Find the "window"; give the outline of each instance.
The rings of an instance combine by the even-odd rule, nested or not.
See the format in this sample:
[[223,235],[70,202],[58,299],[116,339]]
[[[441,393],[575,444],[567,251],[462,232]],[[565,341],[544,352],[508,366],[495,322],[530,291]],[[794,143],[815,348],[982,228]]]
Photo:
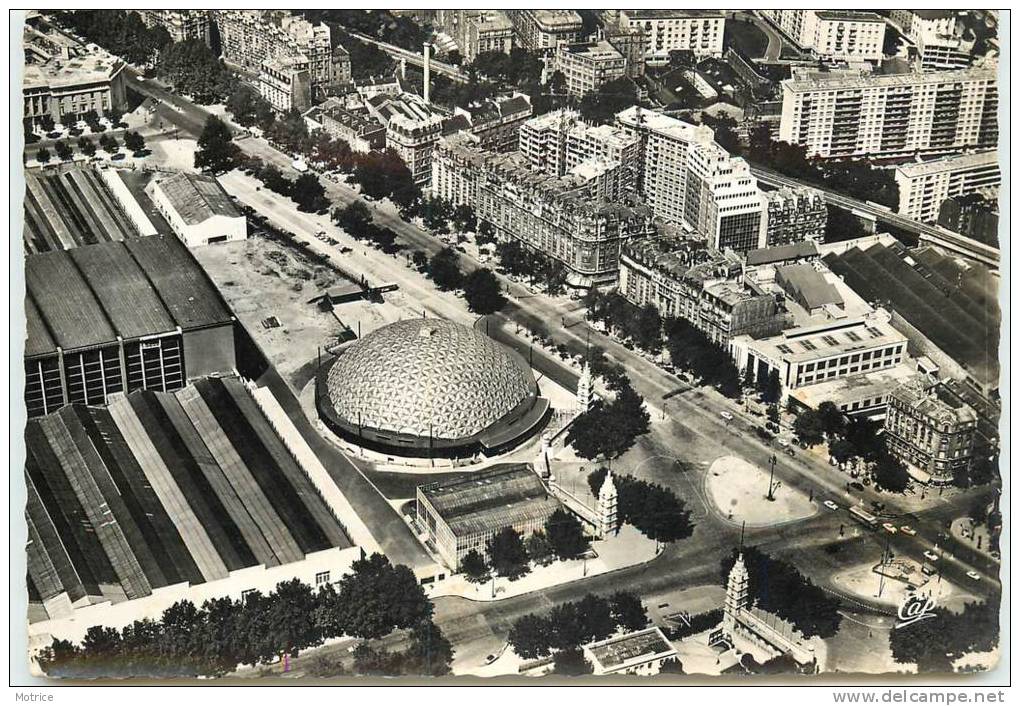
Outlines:
[[315,573],[315,585],[320,586],[329,582],[330,578],[330,571],[325,571]]

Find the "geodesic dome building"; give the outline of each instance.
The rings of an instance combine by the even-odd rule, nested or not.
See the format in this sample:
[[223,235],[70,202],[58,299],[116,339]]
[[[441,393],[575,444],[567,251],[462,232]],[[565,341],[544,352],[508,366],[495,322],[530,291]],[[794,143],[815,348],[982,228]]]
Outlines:
[[414,319],[389,324],[365,336],[320,370],[317,388],[317,403],[321,417],[334,432],[365,447],[404,456],[468,456],[478,453],[494,454],[516,445],[538,427],[549,411],[548,401],[540,397],[532,370],[520,355],[470,327],[439,319]]

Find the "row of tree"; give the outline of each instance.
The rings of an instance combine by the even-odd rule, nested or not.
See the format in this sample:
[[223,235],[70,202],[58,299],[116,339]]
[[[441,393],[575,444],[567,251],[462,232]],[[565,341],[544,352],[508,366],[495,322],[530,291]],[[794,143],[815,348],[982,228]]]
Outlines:
[[[614,475],[613,479],[617,492],[617,510],[618,522],[632,525],[648,538],[663,542],[671,542],[690,537],[694,528],[690,513],[684,501],[675,495],[671,489],[626,475]],[[597,496],[608,471],[606,468],[599,468],[588,475],[587,481],[593,495]]]
[[172,40],[165,28],[158,26],[146,27],[138,12],[132,11],[97,9],[57,13],[58,19],[88,41],[98,45],[134,64],[147,64],[154,61],[159,52],[171,44]]
[[466,274],[462,271],[458,254],[451,246],[440,250],[428,260],[426,271],[438,288],[443,291],[462,290],[470,311],[483,316],[498,312],[506,305],[507,301],[503,293],[501,284],[493,272],[486,268],[478,268]]
[[834,403],[827,401],[820,404],[817,409],[804,409],[799,412],[793,426],[797,438],[803,443],[813,446],[827,440],[830,455],[839,463],[844,463],[858,457],[871,466],[875,482],[878,487],[891,492],[902,492],[909,485],[910,477],[904,464],[888,450],[879,423],[865,417],[852,417],[848,419]]
[[920,672],[952,672],[955,661],[969,654],[991,651],[999,644],[999,602],[968,603],[962,612],[956,613],[944,607],[935,607],[932,612],[933,617],[915,622],[889,631],[889,643],[894,660],[902,664],[915,664]]
[[634,593],[622,591],[607,597],[588,594],[578,601],[558,604],[547,615],[527,614],[517,619],[509,631],[508,642],[516,654],[524,659],[535,659],[545,657],[555,651],[575,650],[588,643],[610,637],[618,630],[630,632],[646,628],[648,620],[646,611],[639,597]]
[[685,319],[677,317],[666,320],[664,324],[666,339],[666,347],[673,365],[688,370],[705,384],[711,385],[722,394],[733,399],[740,396],[740,375],[730,355],[720,346],[713,342],[702,332]]
[[[531,285],[540,284],[546,293],[554,296],[563,293],[567,280],[567,269],[562,262],[526,245],[515,239],[510,239],[497,244],[495,251],[502,271],[518,277],[527,277]],[[489,235],[484,237],[494,239],[494,235]],[[491,226],[483,229],[490,232]],[[480,233],[480,243],[483,238]]]
[[652,353],[660,352],[663,344],[663,321],[656,307],[650,303],[641,308],[633,304],[617,291],[605,293],[593,288],[586,294],[584,302],[587,308],[588,319],[602,324],[607,330],[632,341],[638,347]]
[[525,541],[513,527],[504,528],[487,542],[486,550],[489,560],[475,549],[470,550],[461,561],[461,569],[469,582],[482,584],[494,575],[515,580],[530,572],[529,561],[542,566],[548,565],[556,559],[574,559],[585,553],[590,546],[581,524],[573,515],[562,509],[556,509],[545,522],[543,530],[535,531]]
[[[130,150],[137,153],[145,149],[145,138],[137,132],[129,132],[124,134],[124,145]],[[59,161],[68,161],[74,156],[74,146],[60,139],[53,146],[55,155]],[[120,145],[116,138],[110,134],[102,134],[99,139],[99,147],[111,154],[117,153]],[[97,150],[96,145],[89,137],[82,136],[77,142],[77,146],[81,153],[87,157],[94,156]],[[47,163],[51,158],[48,148],[42,147],[36,152],[36,160],[41,163]]]
[[[343,635],[376,640],[396,629],[414,629],[436,644],[441,634],[431,623],[432,607],[411,570],[403,565],[394,566],[380,553],[354,562],[350,571],[336,585],[328,584],[316,591],[296,579],[281,583],[266,596],[256,590],[235,601],[229,598],[209,599],[200,608],[187,600],[176,602],[157,619],[140,619],[120,630],[99,626],[90,627],[80,645],[59,639],[40,653],[39,665],[48,675],[80,678],[145,676],[150,677],[220,676],[231,672],[240,664],[258,665],[272,662],[283,654],[295,655],[301,650],[321,644],[324,640]],[[432,654],[444,657],[448,669],[450,652]],[[439,667],[431,662],[426,673],[433,673]]]

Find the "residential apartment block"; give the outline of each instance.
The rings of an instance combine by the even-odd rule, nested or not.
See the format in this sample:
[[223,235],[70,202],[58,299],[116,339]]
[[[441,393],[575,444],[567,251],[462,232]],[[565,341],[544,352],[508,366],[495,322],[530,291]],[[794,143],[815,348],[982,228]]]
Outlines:
[[459,130],[465,130],[476,137],[478,146],[483,149],[504,152],[514,151],[518,148],[520,128],[531,118],[533,111],[529,97],[525,94],[515,93],[509,95],[500,96],[475,103],[465,108],[455,107],[453,116],[444,123],[443,134],[450,134]]
[[524,48],[549,52],[557,47],[561,43],[576,43],[580,40],[583,23],[579,14],[573,10],[565,9],[516,9],[506,11],[516,31],[519,44]]
[[988,151],[938,159],[926,162],[904,164],[895,168],[895,179],[899,189],[899,214],[924,222],[936,222],[942,202],[948,198],[974,193],[993,195],[997,193],[1001,178],[997,152]]
[[304,55],[287,55],[272,59],[263,63],[258,79],[259,92],[277,113],[286,113],[292,110],[303,112],[311,106],[312,98],[312,88],[308,61]]
[[416,94],[393,94],[381,93],[369,99],[366,104],[370,114],[386,127],[386,145],[400,156],[409,169],[416,184],[426,189],[431,182],[433,150],[442,135],[444,116],[436,112]]
[[191,10],[137,10],[147,27],[161,26],[166,29],[171,39],[174,43],[192,39],[198,39],[209,45],[211,41],[211,34],[212,24],[209,10],[195,9]]
[[606,40],[601,40],[596,42],[573,44],[564,43],[559,45],[554,56],[553,69],[563,73],[566,81],[566,90],[571,96],[580,97],[589,92],[596,90],[603,84],[627,75],[627,59]]
[[761,193],[763,204],[762,222],[764,233],[762,240],[763,247],[772,247],[805,241],[823,242],[826,231],[828,212],[824,199],[819,191],[806,187],[784,187],[780,189]]
[[921,480],[940,485],[952,484],[954,472],[969,468],[973,453],[977,416],[974,410],[955,396],[948,394],[943,384],[924,375],[917,375],[905,381],[893,390],[889,398],[884,426],[888,449],[912,469]]
[[471,205],[479,219],[492,224],[499,240],[515,239],[563,263],[568,269],[568,283],[583,287],[614,283],[618,274],[620,247],[626,242],[655,233],[652,211],[619,187],[618,167],[600,160],[587,161],[563,176],[538,173],[528,168],[528,161],[520,154],[499,154],[479,149],[468,136],[461,133],[442,139],[437,146],[433,161],[432,194],[457,204]]
[[465,63],[471,63],[480,53],[491,52],[509,53],[514,45],[514,25],[502,10],[477,10],[452,9],[437,11],[437,23],[456,43]]
[[619,291],[636,306],[654,305],[663,317],[679,317],[685,319],[715,343],[726,348],[734,337],[743,335],[758,338],[777,335],[787,324],[788,318],[777,296],[763,290],[743,275],[741,258],[734,253],[722,253],[695,241],[667,238],[639,240],[625,245],[621,254]]
[[333,138],[345,141],[353,151],[362,153],[384,149],[386,145],[386,128],[364,109],[358,110],[350,108],[333,97],[305,114],[306,121],[312,121],[314,127],[319,127]]
[[823,60],[880,62],[883,57],[883,47],[885,31],[885,20],[877,13],[846,10],[767,9],[760,12],[803,49],[811,51]]
[[998,105],[997,78],[995,69],[974,69],[965,71],[824,78],[784,80],[780,140],[806,147],[809,154],[825,157],[880,157],[955,151],[969,147],[995,147],[998,137],[997,115]]
[[756,179],[751,173],[746,160],[732,157],[715,142],[697,144],[690,152],[684,208],[684,219],[699,236],[706,238],[711,246],[721,250],[731,249],[741,254],[761,246],[762,226],[762,202]]
[[723,53],[723,41],[726,19],[722,13],[716,11],[668,9],[636,10],[627,9],[619,12],[618,25],[621,29],[642,31],[644,38],[646,56],[661,59],[668,59],[670,51],[690,51],[700,57],[708,56],[721,57]]
[[314,24],[285,10],[216,10],[214,17],[219,31],[222,54],[224,61],[242,70],[255,74],[261,73],[265,61],[301,55],[306,62],[313,95],[319,95],[327,85],[350,79],[349,58],[343,47],[332,48],[330,28],[324,23]]
[[962,24],[958,23],[958,12],[951,10],[907,10],[891,10],[890,18],[899,24],[903,31],[917,46],[921,70],[927,71],[960,69],[968,67],[973,60],[972,52],[974,41],[964,40]]

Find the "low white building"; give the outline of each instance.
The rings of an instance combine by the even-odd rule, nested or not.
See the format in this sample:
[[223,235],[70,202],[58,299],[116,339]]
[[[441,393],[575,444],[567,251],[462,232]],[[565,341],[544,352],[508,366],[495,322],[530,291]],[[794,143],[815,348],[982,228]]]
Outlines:
[[154,178],[146,188],[146,192],[178,237],[189,247],[246,239],[247,235],[247,223],[245,218],[236,208],[228,195],[214,177],[202,175],[179,173],[171,176]]
[[654,627],[635,632],[615,636],[583,646],[584,655],[592,663],[594,675],[623,674],[655,675],[659,673],[664,662],[677,656],[677,652],[658,627]]

